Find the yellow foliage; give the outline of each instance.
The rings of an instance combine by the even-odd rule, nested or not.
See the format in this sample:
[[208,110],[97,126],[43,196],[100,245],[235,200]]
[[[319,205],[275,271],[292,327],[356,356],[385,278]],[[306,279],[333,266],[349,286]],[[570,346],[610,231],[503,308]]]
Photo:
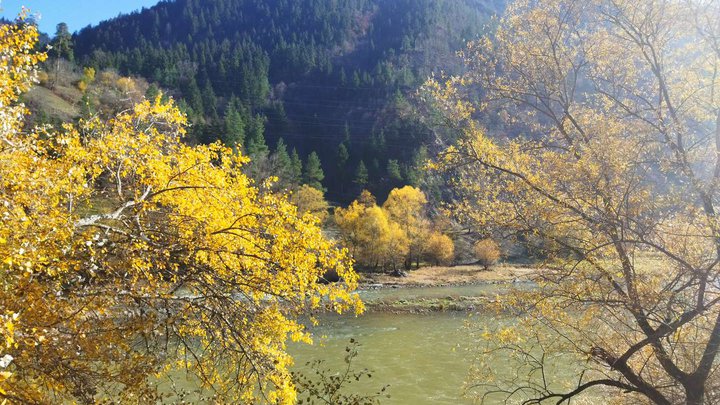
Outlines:
[[136,92],[136,85],[135,81],[131,78],[127,77],[122,77],[116,80],[115,86],[122,92],[126,94]]
[[426,242],[424,250],[426,258],[437,265],[448,265],[452,263],[455,257],[455,248],[453,240],[450,237],[439,232],[432,232]]
[[377,201],[375,197],[372,193],[367,190],[363,190],[360,195],[356,201],[362,205],[366,206],[367,207],[371,207],[377,205]]
[[347,209],[339,208],[335,209],[335,221],[341,231],[344,243],[350,247],[355,260],[364,266],[373,268],[381,266],[397,269],[398,264],[403,262],[408,254],[410,241],[401,226],[393,221],[389,220],[388,216],[383,209],[374,204],[374,198],[369,192],[365,192],[361,195],[362,201],[356,200]]
[[404,231],[408,238],[410,243],[408,252],[407,263],[413,260],[418,260],[423,251],[429,233],[430,223],[426,215],[425,206],[427,203],[426,195],[419,189],[411,186],[406,186],[402,188],[392,190],[384,204],[383,207],[391,221],[398,223]]
[[[241,170],[247,159],[218,144],[194,147],[183,144],[186,119],[171,102],[147,101],[106,121],[97,118],[56,129],[46,127],[21,133],[25,111],[16,99],[30,86],[36,64],[45,57],[32,52],[37,36],[34,25],[0,25],[0,217],[0,274],[0,306],[5,314],[0,329],[0,358],[12,359],[6,370],[0,370],[0,397],[24,403],[92,402],[105,397],[117,402],[157,403],[156,380],[179,372],[191,374],[224,403],[254,403],[265,397],[274,403],[291,404],[296,400],[288,369],[293,359],[285,352],[288,339],[310,341],[310,336],[298,319],[303,314],[324,305],[338,312],[362,312],[362,304],[353,292],[358,282],[347,254],[324,237],[315,217],[298,215],[296,208],[282,196],[259,191]],[[316,283],[327,270],[335,270],[344,282],[332,286]]]
[[99,78],[101,84],[105,86],[111,86],[115,84],[119,78],[118,74],[112,71],[107,70],[101,72]]
[[[474,378],[491,391],[511,393],[497,401],[521,401],[536,395],[574,401],[574,395],[553,395],[585,391],[573,381],[566,387],[543,385],[551,371],[537,360],[557,359],[583,376],[582,383],[594,384],[628,402],[678,403],[704,403],[716,401],[720,381],[717,377],[720,334],[720,205],[720,143],[716,142],[720,133],[720,47],[720,3],[713,1],[670,2],[657,0],[515,0],[492,33],[470,43],[462,54],[468,69],[460,76],[430,78],[423,90],[427,100],[461,136],[431,166],[450,170],[458,199],[454,214],[476,229],[516,236],[540,246],[545,268],[536,291],[517,291],[502,297],[500,305],[524,314],[515,326],[496,332],[481,356],[507,355],[494,361],[512,362],[519,368],[509,377],[485,369]],[[476,111],[506,120],[504,128],[517,128],[510,138],[484,130]],[[484,90],[478,103],[467,96],[478,87]],[[498,254],[487,245],[482,251]]]
[[313,187],[307,185],[303,185],[292,195],[291,200],[298,208],[298,212],[303,215],[306,214],[310,214],[318,218],[320,223],[324,223],[329,216],[329,205],[325,199],[323,192]]
[[490,239],[484,239],[477,242],[474,246],[474,252],[475,256],[480,264],[487,270],[497,262],[501,257],[501,251],[499,246],[494,240]]
[[382,236],[379,241],[383,247],[383,262],[389,267],[396,271],[404,262],[405,258],[409,255],[411,243],[407,235],[402,226],[395,222],[389,220],[387,234]]
[[83,78],[86,82],[91,83],[95,81],[96,74],[96,70],[92,67],[85,67],[83,70]]

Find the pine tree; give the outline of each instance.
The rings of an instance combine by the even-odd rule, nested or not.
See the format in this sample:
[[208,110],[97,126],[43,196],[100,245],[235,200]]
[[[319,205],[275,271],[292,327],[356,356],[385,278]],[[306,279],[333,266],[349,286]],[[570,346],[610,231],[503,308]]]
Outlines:
[[225,131],[222,140],[226,145],[235,148],[239,148],[243,146],[245,142],[245,124],[241,114],[237,109],[235,101],[231,101],[228,106],[224,116]]
[[305,167],[304,178],[303,177],[304,183],[321,191],[325,191],[322,182],[325,177],[321,164],[319,157],[316,152],[313,151],[308,157]]
[[407,180],[409,184],[415,187],[419,187],[421,185],[423,177],[423,168],[428,160],[429,158],[427,147],[421,146],[415,153],[413,157],[411,166],[407,168],[406,175]]
[[146,91],[145,96],[146,99],[151,101],[151,102],[155,100],[160,93],[160,89],[155,83],[151,84],[150,85]]
[[250,121],[247,130],[246,153],[252,158],[258,158],[264,155],[266,156],[269,150],[264,137],[265,117],[259,115],[250,119]]
[[70,33],[66,23],[62,22],[62,23],[57,24],[55,36],[51,43],[52,53],[56,60],[54,80],[53,79],[52,88],[56,86],[60,78],[61,60],[63,57],[72,62],[74,58],[72,35]]
[[346,164],[349,158],[349,153],[347,148],[344,142],[339,144],[336,154],[336,161],[338,168],[342,171]]
[[387,167],[387,173],[390,180],[395,181],[397,182],[402,181],[402,176],[400,170],[400,166],[398,160],[392,159],[391,158],[388,162]]
[[361,160],[356,170],[354,183],[362,187],[366,186],[369,180],[369,176],[367,168],[363,160]]
[[296,149],[293,148],[290,159],[291,161],[291,175],[290,177],[293,184],[299,184],[302,180],[303,163]]
[[282,138],[280,138],[277,143],[273,157],[273,165],[274,173],[280,180],[281,186],[287,188],[294,188],[297,184],[293,182],[293,171],[291,158],[287,150],[287,146]]
[[212,87],[211,83],[207,80],[203,89],[202,94],[202,100],[205,112],[210,119],[214,121],[218,120],[217,107],[217,98]]
[[65,58],[70,61],[74,61],[74,56],[72,36],[69,31],[67,23],[62,22],[56,25],[56,33],[54,38],[51,43],[53,53],[56,58]]
[[204,105],[203,102],[203,98],[200,90],[195,79],[193,77],[189,82],[183,90],[183,94],[196,118],[197,120],[202,119],[205,115]]
[[375,154],[380,155],[384,155],[387,149],[386,140],[384,130],[381,130],[379,133],[375,134],[371,137],[371,146]]
[[351,136],[350,131],[350,127],[348,122],[346,120],[344,127],[344,137],[342,142],[348,147],[350,143]]

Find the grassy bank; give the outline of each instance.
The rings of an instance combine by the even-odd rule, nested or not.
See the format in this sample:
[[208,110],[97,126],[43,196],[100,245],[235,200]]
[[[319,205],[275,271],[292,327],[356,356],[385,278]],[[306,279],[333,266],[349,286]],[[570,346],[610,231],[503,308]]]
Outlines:
[[[407,277],[395,277],[384,274],[363,274],[362,288],[366,290],[381,289],[393,289],[413,291],[407,294],[389,294],[385,297],[366,300],[365,304],[369,311],[399,313],[424,313],[450,311],[473,311],[480,310],[482,306],[497,299],[498,294],[519,285],[529,282],[532,276],[538,272],[536,268],[502,265],[486,271],[480,266],[469,265],[450,267],[428,267],[408,272]],[[494,285],[491,289],[481,288],[469,292],[465,287],[479,286]],[[448,287],[447,292],[438,296],[436,287]],[[453,291],[453,287],[460,287]]]
[[499,265],[489,270],[484,270],[480,265],[464,265],[449,267],[426,267],[409,271],[405,277],[397,277],[382,273],[362,273],[362,284],[380,287],[409,287],[445,286],[490,283],[507,283],[528,281],[532,275],[537,273],[538,269],[531,267],[521,267],[509,265]]

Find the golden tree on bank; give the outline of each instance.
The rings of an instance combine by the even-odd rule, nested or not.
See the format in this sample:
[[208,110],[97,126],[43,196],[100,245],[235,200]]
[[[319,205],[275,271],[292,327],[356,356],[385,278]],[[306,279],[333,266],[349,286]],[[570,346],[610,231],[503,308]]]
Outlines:
[[[479,333],[488,341],[468,386],[469,393],[490,402],[565,403],[581,395],[593,402],[611,393],[617,403],[720,404],[720,376],[717,357],[720,342],[720,2],[709,0],[668,1],[650,0],[518,0],[511,5],[493,33],[469,44],[463,55],[469,68],[463,76],[429,80],[425,88],[435,106],[462,136],[438,161],[438,165],[451,169],[460,195],[457,208],[462,217],[476,226],[543,241],[548,270],[542,273],[536,290],[512,295],[503,302],[505,310],[517,312],[520,320],[511,325]],[[497,140],[487,136],[476,119],[478,111],[494,112],[502,109],[508,128],[525,134]],[[514,371],[496,370],[494,365],[514,362]],[[481,101],[472,104],[469,93],[481,88]]]
[[[358,282],[346,253],[324,238],[313,215],[300,216],[285,198],[256,188],[240,170],[247,159],[219,145],[190,147],[181,142],[186,120],[172,104],[156,100],[144,102],[106,122],[96,119],[58,128],[24,129],[25,110],[16,100],[31,85],[37,63],[45,57],[32,51],[38,35],[34,26],[21,23],[0,25],[0,322],[0,403],[93,403],[104,398],[118,402],[151,403],[176,389],[175,379],[204,389],[216,402],[293,404],[296,396],[287,367],[293,362],[285,350],[288,339],[309,341],[310,336],[296,318],[325,305],[336,311],[362,311],[362,304],[352,292]],[[344,280],[338,285],[321,285],[316,282],[327,270],[335,270]]]
[[426,209],[427,199],[424,193],[420,189],[410,186],[404,187],[392,190],[382,207],[388,215],[389,219],[397,223],[405,233],[409,241],[409,248],[404,265],[407,270],[411,269],[412,262],[416,261],[416,267],[419,267],[419,262],[428,239],[429,235],[430,222],[427,216]]

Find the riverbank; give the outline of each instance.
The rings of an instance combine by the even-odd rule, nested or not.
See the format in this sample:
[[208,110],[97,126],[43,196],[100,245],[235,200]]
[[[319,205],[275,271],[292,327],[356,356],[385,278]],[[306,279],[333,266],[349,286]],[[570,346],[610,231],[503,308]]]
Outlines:
[[[410,271],[405,277],[395,277],[385,274],[362,274],[361,289],[366,292],[375,290],[398,289],[398,294],[382,294],[376,298],[371,295],[364,299],[367,310],[375,312],[408,313],[423,313],[453,311],[476,311],[486,304],[495,301],[498,295],[515,287],[529,283],[533,275],[537,274],[538,268],[501,265],[487,271],[483,270],[481,266],[468,265],[451,267],[428,267]],[[459,290],[451,288],[445,290],[444,287],[465,287]]]
[[497,284],[530,281],[531,277],[540,270],[533,267],[524,267],[508,265],[498,265],[489,270],[484,270],[480,265],[463,265],[450,267],[425,267],[415,270],[408,271],[406,277],[397,277],[382,273],[361,273],[361,282],[362,288],[434,287],[441,286],[450,286],[476,284]]

